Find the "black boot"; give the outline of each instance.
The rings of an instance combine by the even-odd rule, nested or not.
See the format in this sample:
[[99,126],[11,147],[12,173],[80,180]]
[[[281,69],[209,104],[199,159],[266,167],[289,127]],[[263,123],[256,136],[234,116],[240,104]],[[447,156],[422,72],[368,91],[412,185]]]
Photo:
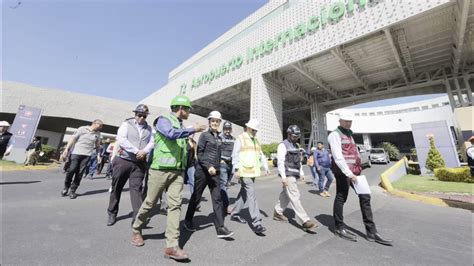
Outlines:
[[77,197],[77,193],[76,195],[75,191],[71,190],[70,195],[69,193],[69,198],[72,199],[78,198]]
[[61,192],[61,196],[63,196],[63,197],[67,195],[69,190],[70,189],[66,187],[65,186]]
[[383,239],[381,235],[377,232],[375,233],[367,233],[367,240],[371,242],[375,242],[384,245],[392,246],[393,245],[392,243],[393,241],[389,239]]
[[111,226],[115,224],[116,222],[116,215],[114,214],[109,214],[108,217],[107,226]]
[[353,234],[348,232],[346,229],[342,228],[340,229],[335,229],[334,234],[344,239],[355,242],[357,241],[357,237]]

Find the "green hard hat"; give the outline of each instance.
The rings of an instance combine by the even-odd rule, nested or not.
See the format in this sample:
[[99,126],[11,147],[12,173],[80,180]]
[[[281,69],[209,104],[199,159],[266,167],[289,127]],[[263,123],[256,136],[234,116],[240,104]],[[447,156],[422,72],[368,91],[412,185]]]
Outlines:
[[191,103],[190,99],[186,96],[182,95],[178,95],[172,99],[170,107],[171,106],[183,106],[191,108]]

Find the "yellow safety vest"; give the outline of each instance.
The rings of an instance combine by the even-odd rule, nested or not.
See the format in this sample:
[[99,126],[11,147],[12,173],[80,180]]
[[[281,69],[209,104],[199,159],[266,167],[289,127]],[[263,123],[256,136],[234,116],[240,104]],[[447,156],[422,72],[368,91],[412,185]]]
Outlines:
[[239,156],[239,173],[242,178],[248,177],[257,177],[261,175],[261,147],[259,141],[255,138],[251,138],[247,132],[245,132],[239,136],[239,140],[241,145]]

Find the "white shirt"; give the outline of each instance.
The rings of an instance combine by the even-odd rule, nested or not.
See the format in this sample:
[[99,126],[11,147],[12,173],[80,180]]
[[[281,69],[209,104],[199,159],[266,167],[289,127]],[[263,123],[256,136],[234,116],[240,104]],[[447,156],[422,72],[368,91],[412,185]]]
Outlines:
[[[117,142],[120,147],[125,150],[131,153],[135,154],[139,151],[138,147],[136,147],[131,143],[129,141],[127,137],[128,129],[128,122],[123,122],[119,128],[117,134]],[[153,149],[154,145],[154,137],[152,132],[149,141],[143,150],[147,153],[148,153]],[[136,120],[134,120],[134,124],[137,129],[139,133],[140,139],[145,129],[145,124],[141,125],[136,122]]]
[[470,146],[467,150],[467,155],[472,159],[474,159],[474,146]]
[[[280,143],[278,146],[277,150],[278,170],[279,174],[284,181],[286,178],[285,163],[285,159],[287,152],[286,145],[285,147],[284,143]],[[300,169],[300,176],[304,176],[304,173],[301,164]]]
[[338,132],[334,131],[328,135],[328,141],[330,145],[331,151],[334,161],[339,168],[347,177],[355,175],[354,174],[350,169],[343,156],[342,151],[342,147],[341,138]]

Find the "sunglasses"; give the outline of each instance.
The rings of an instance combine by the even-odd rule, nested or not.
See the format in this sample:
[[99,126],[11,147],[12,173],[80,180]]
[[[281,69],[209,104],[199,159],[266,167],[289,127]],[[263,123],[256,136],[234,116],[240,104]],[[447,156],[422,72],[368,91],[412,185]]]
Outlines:
[[147,118],[147,115],[145,114],[136,114],[137,117],[142,118]]

